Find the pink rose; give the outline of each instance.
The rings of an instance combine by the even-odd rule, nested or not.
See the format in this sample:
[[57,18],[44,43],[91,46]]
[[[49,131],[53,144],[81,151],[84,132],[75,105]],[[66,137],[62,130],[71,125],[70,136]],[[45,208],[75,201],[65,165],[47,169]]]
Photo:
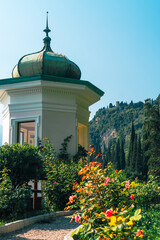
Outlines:
[[105,186],[107,186],[110,180],[109,177],[107,177],[104,183]]
[[133,200],[134,199],[134,195],[132,195],[129,197]]
[[76,215],[75,218],[75,222],[79,223],[79,222],[81,218],[79,215]]
[[130,184],[130,181],[127,181],[125,185],[126,188],[129,188]]
[[74,198],[78,197],[75,195],[73,195],[69,197],[69,200],[72,204],[74,202]]
[[56,182],[53,182],[53,184],[56,184]]
[[116,169],[115,172],[118,172],[118,169]]
[[113,183],[115,180],[115,178],[112,178]]
[[113,211],[111,210],[107,210],[105,213],[106,217],[111,217],[113,215]]

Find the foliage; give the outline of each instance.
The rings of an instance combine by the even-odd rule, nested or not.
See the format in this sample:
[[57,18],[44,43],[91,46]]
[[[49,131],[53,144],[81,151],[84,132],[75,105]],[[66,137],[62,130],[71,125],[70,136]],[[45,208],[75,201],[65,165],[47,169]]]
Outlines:
[[81,160],[82,160],[82,164],[83,166],[86,162],[86,159],[88,155],[88,153],[86,149],[82,146],[79,144],[78,145],[78,151],[74,157],[73,156],[73,160],[77,163]]
[[157,176],[160,176],[160,131],[160,112],[159,105],[151,105],[150,101],[147,99],[144,106],[145,106],[146,114],[146,119],[144,123],[143,131],[144,135],[144,139],[143,143],[145,152],[144,156],[145,162],[146,160],[147,164],[150,174]]
[[147,210],[154,206],[155,205],[160,203],[160,188],[157,181],[153,176],[149,176],[150,179],[149,179],[147,183],[143,183],[143,182],[138,184],[137,188],[135,189],[135,193],[134,193],[137,197],[136,205],[137,207],[141,207],[145,210]]
[[132,119],[134,119],[135,131],[136,129],[137,134],[142,136],[142,128],[145,117],[144,107],[143,109],[144,103],[142,102],[134,103],[132,102],[129,104],[121,102],[118,107],[112,106],[112,108],[102,108],[97,111],[95,116],[94,117],[90,122],[90,134],[91,142],[94,146],[98,154],[99,150],[97,149],[101,148],[103,154],[103,145],[104,147],[104,144],[107,149],[111,143],[112,144],[117,137],[124,139],[125,137],[125,151],[128,147],[129,141],[129,137],[131,129],[130,126]]
[[31,190],[29,186],[25,185],[23,185],[20,187],[13,188],[12,181],[11,181],[9,176],[10,170],[9,170],[6,168],[4,168],[1,173],[2,177],[0,179],[0,211],[1,219],[4,219],[15,218],[20,215],[27,211],[28,204],[28,200],[31,194]]
[[[48,139],[44,139],[44,141],[42,141],[41,153],[43,157],[45,164],[45,168],[46,176],[44,181],[43,182],[43,189],[45,205],[50,211],[63,210],[65,206],[72,191],[72,187],[75,182],[78,181],[78,165],[70,159],[69,160],[68,155],[64,155],[62,156],[67,156],[67,158],[63,159],[61,158],[57,158],[53,146]],[[66,154],[67,153],[67,149],[65,149]]]
[[147,210],[143,213],[142,217],[138,223],[138,228],[143,229],[146,233],[146,237],[145,239],[155,240],[159,240],[160,238],[160,206],[158,205],[154,206],[151,207],[151,208]]
[[80,210],[73,215],[74,220],[83,224],[83,228],[77,230],[73,236],[74,239],[133,239],[138,239],[139,237],[146,236],[142,228],[138,233],[138,230],[136,222],[141,219],[141,209],[136,209],[135,207],[136,197],[133,193],[138,185],[134,182],[126,181],[126,179],[122,172],[117,170],[113,170],[111,164],[108,164],[107,168],[103,170],[101,168],[101,163],[89,162],[91,163],[80,170],[79,175],[82,175],[82,181],[78,184],[74,186],[75,191],[74,195],[70,196],[68,206],[66,209],[72,209],[72,205],[80,208]]
[[60,149],[59,158],[60,160],[66,163],[68,163],[70,160],[70,156],[67,150],[68,144],[69,143],[71,138],[72,138],[72,135],[69,136],[65,138],[63,143],[61,144],[62,146]]
[[[116,105],[116,107],[110,104],[108,108],[99,109],[94,117],[90,123],[90,130],[91,142],[95,145],[96,153],[100,152],[103,153],[104,166],[110,161],[112,162],[115,169],[125,169],[128,178],[133,179],[137,177],[142,180],[147,180],[149,174],[156,176],[160,176],[160,107],[160,94],[155,101],[147,99],[144,105],[142,102],[136,103],[131,102],[130,104],[124,103],[122,102]],[[119,143],[123,140],[123,144]],[[132,126],[130,124],[132,121]]]
[[132,120],[132,125],[130,139],[128,155],[127,160],[126,168],[127,176],[133,179],[136,177],[137,177],[140,179],[146,180],[147,177],[146,174],[142,174],[144,173],[143,170],[144,165],[143,160],[143,155],[141,145],[141,139],[139,135],[139,138],[135,132],[135,129],[133,121]]
[[16,144],[10,145],[6,144],[0,147],[0,171],[2,171],[5,167],[11,171],[7,173],[9,176],[11,181],[14,188],[22,185],[27,183],[31,180],[33,179],[37,180],[42,178],[43,176],[43,162],[41,156],[38,152],[38,148],[33,146],[30,146],[26,143],[22,145],[18,144]]

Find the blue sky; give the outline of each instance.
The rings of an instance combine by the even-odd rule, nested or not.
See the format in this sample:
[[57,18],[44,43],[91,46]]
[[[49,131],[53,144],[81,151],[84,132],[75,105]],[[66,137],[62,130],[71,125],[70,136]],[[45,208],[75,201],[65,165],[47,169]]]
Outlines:
[[82,74],[81,79],[89,81],[104,91],[105,93],[101,100],[90,108],[92,117],[99,108],[106,107],[110,102],[123,101],[128,103],[132,100],[135,102],[144,100],[149,97],[155,99],[160,92],[160,0],[60,0],[0,0],[0,7],[0,79],[10,78],[13,67],[23,55],[41,50],[43,46],[43,41],[46,15],[46,11],[49,11],[49,26],[51,30],[50,36],[52,40],[51,44],[53,51],[66,55],[69,59],[73,61],[80,67]]

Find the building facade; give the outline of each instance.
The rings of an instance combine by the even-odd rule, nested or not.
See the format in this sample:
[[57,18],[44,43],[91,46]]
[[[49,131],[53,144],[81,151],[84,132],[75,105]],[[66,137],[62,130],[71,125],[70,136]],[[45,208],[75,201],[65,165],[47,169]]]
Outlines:
[[3,145],[6,141],[9,144],[20,142],[22,144],[26,142],[31,145],[37,145],[39,139],[46,137],[53,143],[56,151],[58,152],[64,139],[72,134],[72,137],[69,146],[69,154],[73,155],[77,152],[78,144],[80,144],[87,149],[89,142],[89,106],[98,101],[104,93],[98,88],[89,82],[88,81],[80,80],[81,72],[78,66],[63,55],[53,52],[50,46],[51,39],[47,34],[51,31],[48,27],[48,18],[44,32],[46,33],[44,40],[44,46],[42,50],[36,53],[29,54],[22,57],[14,68],[12,74],[12,79],[0,79],[0,101],[3,105],[2,117],[3,127]]

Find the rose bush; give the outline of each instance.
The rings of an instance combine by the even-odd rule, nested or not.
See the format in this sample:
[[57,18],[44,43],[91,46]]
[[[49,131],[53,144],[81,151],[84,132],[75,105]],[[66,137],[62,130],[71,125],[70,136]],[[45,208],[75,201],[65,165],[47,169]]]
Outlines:
[[[75,219],[75,216],[79,216],[77,221],[82,223],[83,227],[77,230],[73,234],[73,238],[76,239],[98,239],[96,240],[105,239],[137,239],[145,235],[145,231],[142,229],[138,229],[136,222],[141,219],[141,209],[136,209],[135,206],[136,201],[135,190],[138,185],[136,182],[131,182],[125,178],[121,171],[114,171],[110,163],[104,171],[101,167],[101,163],[91,162],[90,161],[89,165],[83,168],[79,171],[79,175],[82,176],[82,180],[80,183],[73,186],[74,194],[75,198],[70,198],[70,201],[67,206],[66,210],[76,207],[80,209],[73,215],[73,219]],[[139,231],[137,234],[137,229]]]

